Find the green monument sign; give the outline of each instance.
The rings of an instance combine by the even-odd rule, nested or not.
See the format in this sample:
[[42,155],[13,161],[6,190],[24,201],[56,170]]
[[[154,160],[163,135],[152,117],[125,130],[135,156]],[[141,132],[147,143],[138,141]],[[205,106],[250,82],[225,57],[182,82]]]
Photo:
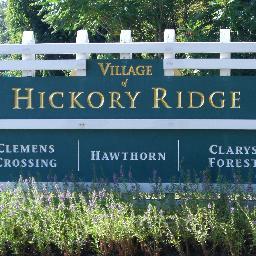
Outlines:
[[88,60],[86,77],[0,78],[1,91],[0,96],[0,181],[16,180],[21,173],[23,177],[34,176],[39,181],[65,181],[76,180],[89,182],[93,180],[115,181],[120,180],[143,182],[152,182],[159,178],[164,182],[185,181],[189,178],[198,181],[203,180],[206,174],[214,182],[219,178],[232,182],[239,176],[242,182],[255,181],[256,159],[256,133],[254,129],[256,125],[255,77],[168,77],[163,75],[162,60]]

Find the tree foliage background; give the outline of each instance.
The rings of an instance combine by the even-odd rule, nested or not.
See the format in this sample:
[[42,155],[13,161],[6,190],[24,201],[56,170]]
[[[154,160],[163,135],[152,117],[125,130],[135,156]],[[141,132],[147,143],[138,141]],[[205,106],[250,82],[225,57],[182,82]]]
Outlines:
[[230,28],[232,32],[232,41],[256,41],[256,0],[146,0],[32,0],[0,0],[0,42],[20,42],[23,30],[34,30],[37,42],[74,42],[77,29],[88,29],[91,42],[119,41],[120,29],[132,29],[133,41],[163,41],[163,33],[165,28],[172,28],[176,29],[177,41],[219,41],[219,28]]

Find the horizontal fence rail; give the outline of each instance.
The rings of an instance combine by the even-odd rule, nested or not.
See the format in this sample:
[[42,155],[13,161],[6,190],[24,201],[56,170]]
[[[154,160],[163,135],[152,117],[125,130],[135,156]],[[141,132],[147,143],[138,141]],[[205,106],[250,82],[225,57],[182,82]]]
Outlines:
[[41,43],[33,45],[11,44],[0,44],[0,54],[68,54],[85,53],[89,54],[91,53],[100,54],[123,53],[195,53],[219,53],[223,52],[238,53],[256,53],[256,42],[231,42],[227,43],[215,42],[175,42],[171,43],[159,42],[133,42],[131,43]]
[[[220,42],[176,42],[175,30],[171,29],[166,29],[164,33],[164,42],[132,42],[131,30],[122,30],[120,36],[120,42],[116,43],[89,43],[88,34],[86,30],[81,30],[77,32],[76,43],[36,43],[32,31],[25,31],[23,35],[22,44],[0,44],[0,71],[22,71],[22,76],[35,76],[35,71],[40,70],[73,70],[73,75],[80,76],[86,76],[86,62],[90,54],[119,54],[121,59],[132,59],[132,54],[142,53],[159,54],[163,54],[163,67],[165,76],[175,76],[175,69],[220,69],[220,76],[230,76],[231,69],[256,69],[256,59],[232,59],[231,53],[256,53],[256,42],[230,42],[230,29],[224,29],[220,30]],[[192,130],[196,129],[207,130],[212,129],[216,130],[220,129],[245,130],[256,130],[256,120],[211,119],[119,119],[9,119],[0,119],[0,129],[100,129],[149,129]],[[197,59],[188,54],[186,59],[180,59],[176,58],[179,53],[219,54],[219,60],[216,55],[214,59],[205,58]],[[59,59],[51,60],[43,59],[46,54],[70,54],[75,56],[68,59]],[[145,192],[152,192],[152,184],[148,183],[139,183],[140,189]],[[178,190],[187,189],[186,184],[178,183],[173,183],[174,187],[171,189]],[[256,184],[240,184],[242,189],[247,190],[249,186],[256,190]],[[204,189],[204,184],[192,185],[191,187],[200,191]],[[22,59],[18,60],[10,59],[13,54],[22,54]],[[133,189],[135,184],[131,183],[126,183],[124,188]],[[168,191],[168,187],[171,183],[163,183],[164,190]],[[92,183],[80,183],[84,186],[90,186]],[[212,184],[212,186],[217,188],[219,184]]]
[[0,69],[1,71],[12,70],[16,71],[21,70],[31,70],[31,66],[35,70],[60,70],[79,69],[85,69],[86,67],[86,60],[46,60],[48,61],[42,60],[22,60],[24,61],[16,60],[5,60],[7,61],[2,61],[0,65]]
[[164,59],[164,63],[163,68],[166,69],[256,69],[256,59]]
[[[86,30],[79,30],[77,33],[76,43],[35,43],[34,35],[32,31],[26,31],[23,33],[22,44],[0,44],[0,55],[4,56],[0,63],[0,71],[15,71],[19,70],[23,71],[23,76],[34,76],[36,70],[75,70],[72,75],[81,76],[86,76],[86,59],[88,59],[90,54],[120,54],[120,59],[132,59],[132,54],[143,53],[164,54],[163,67],[165,76],[175,76],[174,69],[220,69],[220,76],[230,76],[230,69],[256,69],[256,59],[231,59],[231,53],[256,53],[256,42],[230,42],[230,29],[220,29],[220,42],[176,42],[174,29],[166,29],[164,33],[164,42],[132,42],[131,30],[122,30],[120,36],[120,42],[112,43],[89,43],[88,34]],[[211,54],[219,54],[220,59],[192,58],[188,55],[186,59],[177,59],[175,54],[184,53],[190,54],[194,53]],[[42,55],[48,55],[50,54],[72,54],[77,57],[68,59],[52,60],[42,59]],[[12,55],[14,54],[22,54],[22,60],[6,60],[6,55]],[[40,55],[40,60],[37,60],[37,55]]]

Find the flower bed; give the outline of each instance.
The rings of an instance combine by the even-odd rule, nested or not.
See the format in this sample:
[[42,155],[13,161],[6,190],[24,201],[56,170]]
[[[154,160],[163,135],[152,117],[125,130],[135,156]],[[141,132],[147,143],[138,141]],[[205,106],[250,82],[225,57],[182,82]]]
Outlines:
[[201,192],[158,194],[128,193],[110,192],[106,188],[89,192],[72,192],[60,190],[57,186],[51,193],[47,188],[39,189],[33,181],[25,187],[18,184],[15,188],[4,190],[0,193],[0,255],[84,255],[88,256],[93,255],[205,255],[256,255],[256,210],[253,203],[254,193],[239,193],[229,194],[209,192]]

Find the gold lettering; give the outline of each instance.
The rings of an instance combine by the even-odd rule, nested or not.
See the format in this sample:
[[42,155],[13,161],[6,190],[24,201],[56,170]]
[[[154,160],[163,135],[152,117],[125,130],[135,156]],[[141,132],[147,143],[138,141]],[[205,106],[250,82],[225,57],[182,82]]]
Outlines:
[[147,67],[146,71],[146,75],[151,76],[152,74],[152,66],[145,66]]
[[145,74],[145,66],[136,66],[136,70],[135,68],[136,72],[136,74],[139,76],[144,76]]
[[209,96],[209,102],[212,107],[215,108],[219,109],[224,108],[225,104],[225,99],[222,98],[220,101],[220,105],[216,105],[214,101],[214,96],[217,94],[219,94],[224,97],[224,92],[218,91],[214,92]]
[[140,93],[141,92],[135,92],[137,93],[133,96],[132,97],[131,92],[125,92],[125,95],[126,93],[130,100],[131,105],[130,103],[130,108],[134,109],[135,107],[136,109],[135,102],[135,101],[137,97]]
[[178,98],[177,107],[178,108],[183,108],[182,105],[182,91],[177,91]]
[[21,88],[12,88],[12,89],[14,92],[14,105],[13,109],[21,109],[19,104],[20,100],[25,100],[27,101],[27,105],[26,109],[33,109],[32,104],[32,91],[35,89],[31,88],[25,88],[25,90],[27,93],[27,95],[25,96],[20,96],[19,93],[21,90]]
[[231,96],[231,107],[229,108],[240,108],[240,92],[231,92],[233,91],[230,92]]
[[107,76],[106,75],[111,64],[112,63],[107,63],[105,67],[104,68],[104,63],[98,63],[98,64],[103,75],[103,76]]
[[[195,91],[193,92],[188,92],[189,94],[189,98],[190,100],[188,109],[189,108],[201,108],[204,104],[204,95],[200,92]],[[193,102],[194,104],[193,99],[193,95],[198,95],[200,98],[200,104],[197,106],[194,105]]]
[[[121,108],[125,108],[119,101],[121,96],[119,92],[109,92],[110,96],[110,107],[108,108],[114,108],[118,107]],[[115,105],[116,103],[116,107]]]
[[60,96],[63,100],[64,94],[63,92],[56,92],[52,93],[49,97],[49,103],[52,108],[57,109],[62,109],[64,108],[64,104],[62,103],[61,105],[57,106],[54,101],[54,97],[56,96]]
[[130,66],[128,73],[128,75],[132,75],[130,74],[135,75],[137,74],[135,72],[133,66]]
[[126,69],[126,66],[122,66],[122,74],[123,76],[128,74],[125,73]]
[[100,69],[103,76],[106,76],[109,71],[110,76],[137,76],[135,75],[141,76],[148,75],[146,76],[151,76],[152,74],[152,66],[136,65],[138,66],[134,67],[132,65],[128,67],[125,65],[120,66],[118,65],[111,65],[111,63],[98,63]]
[[77,108],[77,107],[81,108],[85,108],[78,100],[77,98],[81,95],[85,93],[83,92],[69,92],[70,95],[71,93],[71,97],[70,99],[71,101],[70,108]]
[[110,71],[111,69],[110,75],[113,76],[114,74],[114,66],[110,66]]
[[[151,88],[153,89],[154,99],[154,104],[153,108],[159,108],[159,102],[161,102],[165,108],[170,108],[172,107],[168,105],[168,103],[163,99],[165,98],[167,93],[166,89],[162,88]],[[159,98],[159,90],[162,94]]]
[[40,99],[40,103],[39,107],[40,109],[44,109],[45,108],[44,103],[44,98],[45,92],[38,92]]
[[[102,107],[104,103],[104,95],[100,92],[91,92],[88,96],[87,98],[87,102],[89,106],[89,107],[93,108],[97,108],[97,109]],[[100,100],[100,101],[98,106],[93,105],[91,99],[94,95],[98,95]]]
[[115,75],[117,76],[121,76],[122,75],[119,69],[121,67],[118,65],[116,66],[115,67]]

